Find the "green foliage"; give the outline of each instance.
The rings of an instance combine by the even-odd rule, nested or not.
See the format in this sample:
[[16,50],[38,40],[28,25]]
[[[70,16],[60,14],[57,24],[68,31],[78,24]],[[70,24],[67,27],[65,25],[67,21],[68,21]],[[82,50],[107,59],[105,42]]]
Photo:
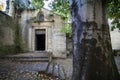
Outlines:
[[72,28],[71,24],[64,24],[66,25],[62,28],[61,32],[66,33],[70,38],[72,35]]
[[111,30],[115,30],[113,29],[118,28],[120,31],[120,0],[107,0],[107,12],[108,18],[112,19],[111,28]]
[[56,12],[58,14],[66,18],[68,18],[70,15],[70,7],[69,0],[57,0],[53,2],[52,3],[52,10]]
[[32,0],[32,4],[36,7],[34,8],[41,10],[43,8],[44,4],[43,0]]
[[71,20],[70,7],[69,0],[57,0],[53,2],[52,2],[51,6],[52,4],[52,10],[56,13],[62,16],[63,20],[64,20],[65,24],[62,30],[61,31],[67,34],[68,34],[69,37],[73,36],[72,35],[72,28],[71,23],[67,23],[72,21]]

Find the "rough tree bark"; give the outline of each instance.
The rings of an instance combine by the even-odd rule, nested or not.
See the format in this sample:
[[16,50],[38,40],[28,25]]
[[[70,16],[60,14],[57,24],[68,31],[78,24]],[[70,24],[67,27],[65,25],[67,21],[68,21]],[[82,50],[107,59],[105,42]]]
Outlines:
[[72,19],[73,43],[73,73],[72,80],[120,80],[118,71],[115,63],[113,54],[112,53],[111,41],[110,37],[109,28],[107,21],[106,14],[106,9],[105,4],[106,6],[106,0],[70,0],[71,10],[72,15]]

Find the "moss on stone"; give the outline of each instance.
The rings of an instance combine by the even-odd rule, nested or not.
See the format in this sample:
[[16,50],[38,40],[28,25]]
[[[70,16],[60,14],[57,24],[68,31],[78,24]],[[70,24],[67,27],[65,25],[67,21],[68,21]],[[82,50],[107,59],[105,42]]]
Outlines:
[[[1,17],[0,22],[0,56],[8,55],[15,54],[19,52],[22,52],[22,47],[21,46],[22,42],[21,37],[21,31],[20,33],[21,30],[19,25],[18,20],[14,19],[6,14],[0,11],[0,19]],[[5,37],[8,37],[6,36],[11,36],[11,39],[12,38],[14,39],[10,42],[14,42],[12,43],[9,44],[9,42],[6,43],[6,41],[12,40]],[[10,33],[10,35],[6,34],[6,32],[7,30],[9,32],[11,28],[12,31],[12,36],[11,35]],[[8,30],[5,29],[8,27],[9,27]]]
[[11,54],[15,54],[15,49],[14,45],[6,46],[1,46],[0,44],[0,56],[10,55]]

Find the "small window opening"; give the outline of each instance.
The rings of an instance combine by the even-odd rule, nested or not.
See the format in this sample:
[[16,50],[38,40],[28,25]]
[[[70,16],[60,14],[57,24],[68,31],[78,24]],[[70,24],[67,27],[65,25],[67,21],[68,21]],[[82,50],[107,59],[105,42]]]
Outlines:
[[42,13],[39,17],[39,21],[44,21],[44,15]]

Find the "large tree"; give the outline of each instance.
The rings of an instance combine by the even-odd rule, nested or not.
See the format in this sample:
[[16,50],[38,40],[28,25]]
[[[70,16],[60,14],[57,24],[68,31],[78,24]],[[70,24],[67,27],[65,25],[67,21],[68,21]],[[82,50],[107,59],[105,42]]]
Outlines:
[[72,33],[73,39],[73,73],[72,80],[120,80],[119,74],[115,64],[114,57],[112,51],[110,36],[109,31],[109,27],[107,22],[106,13],[106,0],[70,0],[71,9],[72,17],[72,29],[73,35]]

